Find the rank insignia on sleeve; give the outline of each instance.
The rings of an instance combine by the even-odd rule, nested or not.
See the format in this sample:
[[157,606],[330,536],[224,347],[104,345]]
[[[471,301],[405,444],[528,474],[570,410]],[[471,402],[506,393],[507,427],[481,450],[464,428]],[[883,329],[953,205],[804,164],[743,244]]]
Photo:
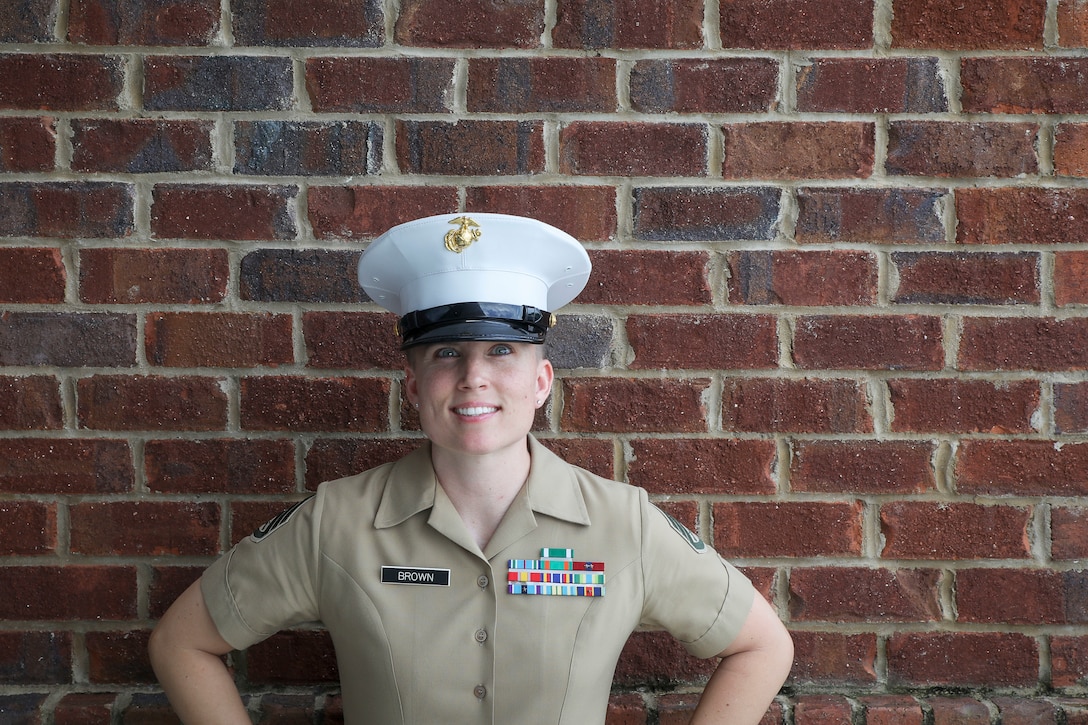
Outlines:
[[309,500],[308,498],[293,505],[256,529],[249,538],[255,542],[259,542],[288,521],[301,506]]
[[543,548],[539,559],[512,559],[508,561],[508,594],[592,597],[603,597],[605,593],[605,562],[575,561],[573,549]]
[[675,518],[660,509],[658,509],[666,518],[671,526],[689,545],[695,551],[699,553],[705,553],[709,547],[697,536]]

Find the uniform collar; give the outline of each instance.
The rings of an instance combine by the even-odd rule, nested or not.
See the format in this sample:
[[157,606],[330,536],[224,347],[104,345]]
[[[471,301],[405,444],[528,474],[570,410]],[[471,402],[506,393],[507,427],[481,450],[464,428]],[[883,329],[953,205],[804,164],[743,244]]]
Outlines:
[[[577,524],[589,525],[590,521],[585,502],[572,469],[568,464],[530,435],[528,441],[531,460],[530,472],[526,485],[511,506],[508,516],[518,508]],[[394,463],[375,517],[374,527],[381,529],[398,525],[416,514],[435,506],[437,481],[431,462],[431,444],[427,442],[419,448]]]

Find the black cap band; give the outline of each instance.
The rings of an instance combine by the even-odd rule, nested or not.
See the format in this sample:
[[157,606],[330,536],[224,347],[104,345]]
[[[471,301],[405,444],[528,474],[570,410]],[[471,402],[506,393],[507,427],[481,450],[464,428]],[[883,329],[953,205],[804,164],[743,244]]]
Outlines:
[[534,307],[497,303],[465,302],[410,312],[402,317],[398,324],[402,340],[402,349],[416,345],[444,341],[499,341],[541,344],[553,320],[552,313]]

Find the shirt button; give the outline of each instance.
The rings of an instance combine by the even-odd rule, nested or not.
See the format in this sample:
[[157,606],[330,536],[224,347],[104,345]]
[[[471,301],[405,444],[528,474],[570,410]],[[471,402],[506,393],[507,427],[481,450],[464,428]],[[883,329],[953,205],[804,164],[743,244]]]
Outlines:
[[482,575],[478,577],[477,582],[478,587],[482,589],[486,588],[489,584],[489,579],[486,575]]
[[480,699],[484,699],[487,694],[487,689],[483,684],[479,684],[474,688],[473,692],[476,698]]
[[475,640],[479,643],[484,643],[488,638],[488,634],[485,629],[481,628],[475,632]]

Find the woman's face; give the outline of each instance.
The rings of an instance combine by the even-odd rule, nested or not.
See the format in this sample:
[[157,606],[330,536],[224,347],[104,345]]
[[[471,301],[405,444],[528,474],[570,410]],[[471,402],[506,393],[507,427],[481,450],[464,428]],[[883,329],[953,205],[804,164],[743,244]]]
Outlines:
[[524,440],[532,426],[536,412],[550,391],[554,376],[550,362],[543,358],[540,346],[522,343],[470,341],[431,344],[410,351],[405,386],[409,400],[418,407],[422,429],[434,445],[456,452],[478,455],[500,452],[516,445],[525,446]]

